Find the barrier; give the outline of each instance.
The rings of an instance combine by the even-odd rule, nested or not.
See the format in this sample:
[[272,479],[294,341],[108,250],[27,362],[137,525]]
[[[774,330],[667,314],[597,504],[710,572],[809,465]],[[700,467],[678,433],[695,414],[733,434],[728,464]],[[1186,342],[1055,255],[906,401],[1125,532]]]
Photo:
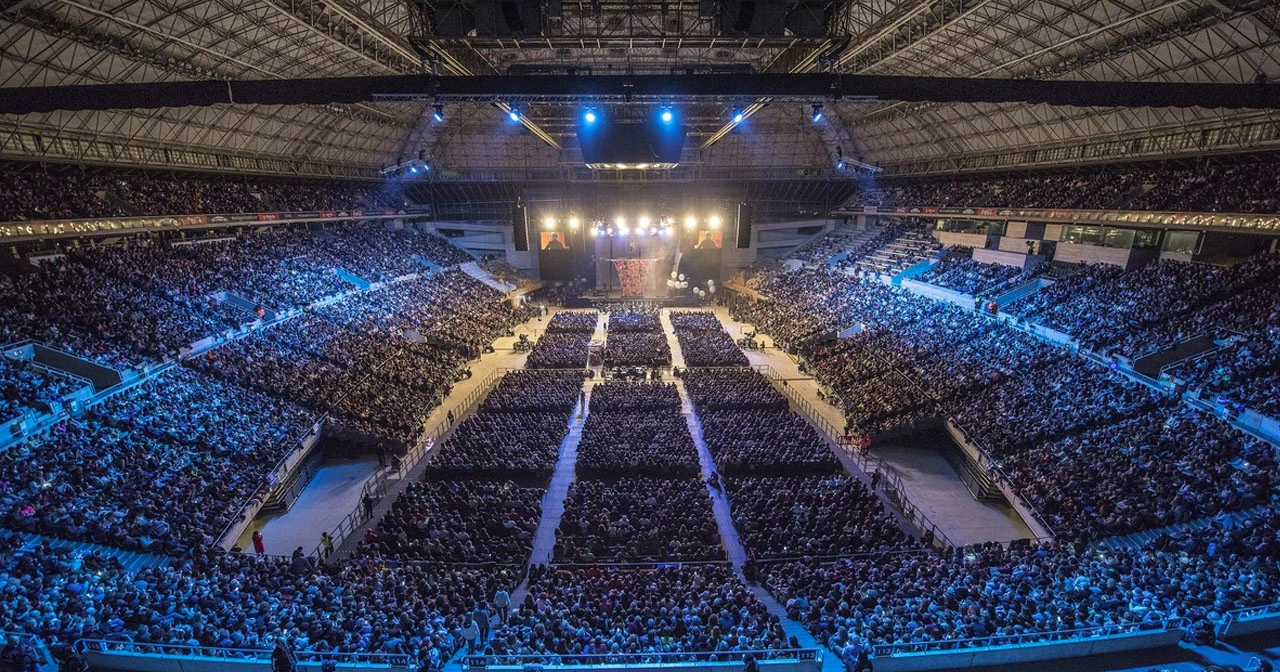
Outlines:
[[37,636],[27,633],[8,631],[0,631],[0,649],[12,641],[24,641],[29,644],[35,655],[37,669],[41,672],[57,672],[59,667],[44,642]]
[[1046,633],[1031,633],[971,639],[874,646],[876,672],[920,672],[928,670],[942,670],[991,667],[1067,658],[1076,658],[1177,645],[1185,619],[1171,619],[1161,623],[1158,629],[1143,630],[1141,624],[1116,625]]
[[596,672],[619,670],[633,671],[651,669],[675,672],[691,671],[717,667],[735,670],[741,669],[743,659],[749,655],[753,656],[761,668],[776,672],[817,672],[822,669],[823,651],[819,649],[787,649],[775,650],[696,652],[613,654],[588,654],[566,655],[543,654],[492,656],[463,656],[462,663],[463,670],[495,670],[515,672],[541,668],[589,668]]
[[1217,628],[1217,637],[1222,638],[1235,637],[1275,630],[1280,630],[1280,602],[1263,606],[1233,610],[1226,613]]
[[[100,639],[80,639],[73,645],[92,669],[124,670],[131,672],[223,672],[233,670],[270,672],[271,668],[271,649],[257,649],[195,646],[172,644],[152,644]],[[353,672],[374,672],[410,670],[412,660],[405,654],[323,652],[304,650],[295,652],[299,669],[319,669],[324,659],[334,660],[339,668]]]

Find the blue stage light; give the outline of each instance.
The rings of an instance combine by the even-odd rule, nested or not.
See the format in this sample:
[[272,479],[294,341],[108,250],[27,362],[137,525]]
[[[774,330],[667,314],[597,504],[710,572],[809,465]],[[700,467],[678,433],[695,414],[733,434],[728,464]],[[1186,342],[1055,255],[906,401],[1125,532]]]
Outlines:
[[433,106],[433,112],[432,116],[435,122],[440,123],[444,121],[443,105],[437,104]]
[[585,122],[589,124],[594,124],[597,120],[597,114],[594,109],[587,109],[585,112],[583,117]]
[[663,122],[668,123],[672,121],[674,117],[673,113],[670,108],[666,108],[661,111],[660,117]]
[[734,124],[742,122],[745,117],[744,112],[740,109],[734,109],[732,116],[732,120]]

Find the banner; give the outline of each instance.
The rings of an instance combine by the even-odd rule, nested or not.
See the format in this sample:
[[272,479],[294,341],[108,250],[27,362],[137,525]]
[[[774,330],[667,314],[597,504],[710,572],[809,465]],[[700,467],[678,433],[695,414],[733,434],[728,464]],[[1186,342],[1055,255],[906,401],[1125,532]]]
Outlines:
[[630,296],[643,296],[654,266],[657,260],[653,259],[614,259],[613,262],[623,289],[623,294]]

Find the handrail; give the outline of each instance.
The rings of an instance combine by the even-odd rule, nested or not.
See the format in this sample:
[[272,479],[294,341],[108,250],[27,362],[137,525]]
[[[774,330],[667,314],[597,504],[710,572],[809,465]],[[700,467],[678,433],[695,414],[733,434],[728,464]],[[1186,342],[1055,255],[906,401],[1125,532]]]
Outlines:
[[[73,645],[74,651],[110,653],[116,652],[147,655],[184,656],[214,659],[257,660],[270,661],[273,649],[253,648],[198,646],[182,644],[167,644],[104,639],[79,639]],[[299,661],[333,660],[338,663],[384,666],[392,668],[410,668],[411,658],[408,654],[396,654],[373,652],[348,652],[305,650],[295,650],[294,653]]]
[[[899,654],[934,652],[952,650],[970,650],[976,648],[992,648],[1015,647],[1032,643],[1060,641],[1069,639],[1076,640],[1152,631],[1157,630],[1142,621],[1063,630],[1027,632],[1026,633],[993,635],[984,637],[874,645],[873,650],[876,658],[890,658]],[[1166,632],[1183,628],[1188,621],[1183,618],[1170,618],[1159,621],[1159,630]]]
[[470,655],[462,657],[463,668],[483,668],[497,666],[549,665],[554,666],[625,665],[720,661],[740,661],[749,655],[758,660],[788,660],[821,662],[824,652],[817,648],[797,648],[790,649],[674,652],[617,653],[599,654],[558,654],[554,653],[493,655]]
[[1049,526],[1038,509],[1034,507],[1016,486],[999,461],[994,459],[981,443],[976,440],[970,432],[953,417],[948,417],[945,422],[954,427],[964,440],[976,450],[984,462],[983,466],[1001,482],[1020,502],[1032,516],[1035,520],[1051,538],[1057,536],[1050,525]]
[[[365,482],[359,502],[353,510],[338,523],[330,533],[331,542],[334,548],[339,548],[349,536],[372,517],[372,509],[387,495],[390,478],[394,474],[398,480],[408,471],[412,470],[431,449],[442,442],[449,433],[488,396],[502,377],[511,370],[503,368],[490,371],[481,382],[466,395],[463,400],[450,410],[454,415],[453,421],[443,420],[432,429],[425,432],[406,453],[398,471],[384,470]],[[319,542],[310,554],[323,562],[326,558],[324,542]],[[373,507],[366,506],[367,497],[374,501]]]
[[1238,621],[1250,619],[1280,615],[1280,602],[1257,606],[1241,608],[1225,612],[1220,620],[1216,621],[1218,637],[1226,637],[1230,636],[1232,628]]
[[769,379],[791,404],[834,445],[848,455],[869,477],[874,471],[882,474],[882,486],[887,498],[899,509],[907,520],[932,536],[933,541],[945,548],[955,548],[955,544],[940,527],[912,503],[900,475],[893,471],[885,468],[881,461],[856,448],[851,438],[839,431],[817,411],[813,404],[788,385],[783,385],[771,368]]

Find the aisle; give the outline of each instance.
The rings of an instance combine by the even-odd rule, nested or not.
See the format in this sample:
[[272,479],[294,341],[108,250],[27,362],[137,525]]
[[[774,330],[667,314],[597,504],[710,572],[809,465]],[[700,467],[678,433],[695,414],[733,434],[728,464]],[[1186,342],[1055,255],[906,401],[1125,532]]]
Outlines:
[[[586,418],[589,413],[590,387],[594,381],[586,382],[587,396],[571,418],[568,432],[560,447],[559,455],[551,481],[542,503],[540,520],[535,533],[531,556],[528,565],[548,564],[551,560],[556,538],[555,534],[564,512],[564,506],[568,489],[574,481],[578,447]],[[520,603],[513,596],[513,604]]]
[[[919,438],[913,445],[882,445],[873,447],[872,454],[882,460],[886,468],[900,476],[912,504],[939,527],[955,544],[964,545],[992,541],[1005,542],[1034,536],[1026,524],[1013,508],[1002,502],[984,502],[974,498],[955,469],[941,451],[950,448]],[[769,366],[825,420],[834,427],[844,427],[844,412],[818,397],[821,386],[813,377],[800,371],[796,361],[778,347],[758,351],[745,351],[751,364]],[[716,307],[714,313],[735,340],[755,327],[732,319],[725,307]],[[847,456],[835,451],[851,474],[864,482],[868,479]]]
[[[712,487],[708,484],[706,488],[713,505],[713,510],[726,555],[734,570],[739,576],[743,576],[742,567],[746,559],[746,553],[734,524],[728,500],[723,490]],[[675,383],[681,397],[683,415],[698,453],[704,483],[709,476],[717,470],[704,438],[701,424],[682,380],[677,380]]]

